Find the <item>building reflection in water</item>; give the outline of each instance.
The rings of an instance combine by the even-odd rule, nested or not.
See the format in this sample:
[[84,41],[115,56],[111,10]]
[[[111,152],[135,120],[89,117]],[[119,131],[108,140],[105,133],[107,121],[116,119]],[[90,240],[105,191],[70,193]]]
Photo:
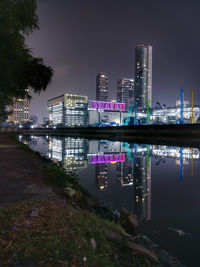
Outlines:
[[[173,158],[180,169],[180,178],[183,179],[184,171],[183,173],[184,166],[189,164],[191,160],[191,176],[193,176],[193,165],[194,160],[199,159],[199,149],[194,149],[153,145],[139,145],[120,142],[114,142],[103,140],[89,140],[81,138],[61,137],[45,137],[42,144],[45,144],[48,140],[49,148],[49,152],[48,157],[56,161],[62,161],[67,171],[74,172],[79,172],[89,166],[87,165],[95,165],[90,174],[91,179],[95,178],[97,187],[99,191],[103,191],[109,189],[109,179],[117,179],[122,190],[126,190],[128,187],[133,189],[134,203],[133,211],[142,219],[147,220],[151,220],[151,166],[152,158],[156,159],[155,167],[165,162],[169,158]],[[37,146],[37,138],[32,137],[26,139],[21,136],[18,138],[26,144],[28,140],[29,145],[33,147]]]
[[134,194],[135,198],[134,213],[138,215],[139,215],[139,217],[143,219],[150,220],[151,218],[151,159],[149,159],[148,165],[147,162],[147,153],[143,152],[142,153],[138,153],[136,154],[136,158],[134,158],[134,165],[133,169],[134,177]]
[[87,167],[87,156],[88,142],[86,139],[78,138],[69,138],[71,137],[63,138],[55,138],[50,137],[49,140],[49,157],[53,159],[54,160],[62,161],[66,169],[71,172],[78,172],[82,169]]
[[101,190],[105,190],[107,188],[108,184],[108,164],[104,163],[103,164],[97,163],[96,163],[95,167],[95,171],[96,183],[99,189]]
[[129,186],[133,187],[134,198],[135,200],[134,211],[140,218],[148,220],[151,219],[151,160],[149,160],[149,155],[147,155],[147,146],[137,146],[137,152],[133,145],[117,142],[111,142],[103,140],[99,141],[92,140],[90,141],[84,139],[66,138],[50,138],[49,143],[50,154],[48,155],[55,160],[63,161],[65,168],[69,171],[77,172],[81,169],[86,168],[88,164],[95,164],[95,171],[94,175],[96,180],[96,185],[99,190],[106,190],[108,187],[109,179],[108,174],[112,164],[116,164],[115,173],[111,173],[119,180],[119,184],[122,188]]

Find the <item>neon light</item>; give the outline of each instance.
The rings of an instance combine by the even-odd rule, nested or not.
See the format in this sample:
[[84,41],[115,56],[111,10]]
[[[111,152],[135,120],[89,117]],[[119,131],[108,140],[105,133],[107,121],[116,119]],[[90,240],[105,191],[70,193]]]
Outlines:
[[90,160],[89,164],[104,163],[109,162],[111,163],[116,162],[121,162],[125,161],[125,155],[123,154],[105,154],[101,155],[92,155]]
[[99,101],[90,101],[90,102],[92,106],[92,108],[101,109],[112,110],[116,110],[125,111],[125,103],[108,102]]

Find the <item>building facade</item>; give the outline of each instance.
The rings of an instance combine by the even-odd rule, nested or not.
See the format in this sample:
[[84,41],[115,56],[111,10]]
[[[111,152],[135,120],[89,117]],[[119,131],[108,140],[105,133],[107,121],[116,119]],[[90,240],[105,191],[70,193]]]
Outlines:
[[20,124],[29,121],[29,117],[30,103],[29,93],[29,89],[26,90],[27,97],[23,98],[24,99],[18,98],[19,99],[14,99],[13,102],[12,106],[9,108],[12,113],[8,118],[8,121],[13,122],[16,124]]
[[138,109],[147,109],[147,101],[149,101],[149,105],[151,108],[152,104],[152,46],[148,45],[149,46],[139,45],[135,48],[135,76],[134,97],[134,103],[137,104]]
[[128,109],[130,104],[133,100],[134,86],[134,80],[132,79],[122,78],[117,81],[117,102],[124,103],[125,103],[126,109],[127,111]]
[[88,97],[79,95],[66,94],[49,100],[48,102],[49,120],[51,124],[56,125],[60,124],[61,125],[69,127],[80,126],[87,126],[88,124]]
[[89,107],[88,111],[89,115],[89,125],[92,126],[116,126],[121,125],[121,122],[124,118],[124,114],[126,114],[125,109],[125,103],[109,102],[100,101],[96,101],[90,100],[89,103]]
[[100,72],[102,73],[98,73],[96,77],[96,100],[101,101],[108,101],[108,77],[106,73]]

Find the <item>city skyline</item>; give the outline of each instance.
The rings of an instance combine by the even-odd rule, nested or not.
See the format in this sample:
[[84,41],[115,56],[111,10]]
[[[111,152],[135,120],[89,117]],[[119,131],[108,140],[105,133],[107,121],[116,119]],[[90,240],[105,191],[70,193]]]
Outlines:
[[[34,55],[42,56],[47,64],[51,65],[55,70],[55,75],[52,82],[47,90],[39,96],[34,96],[31,105],[31,114],[37,115],[40,121],[47,116],[47,100],[63,93],[72,93],[91,96],[90,99],[95,99],[95,78],[97,73],[102,71],[108,73],[109,79],[110,100],[116,96],[116,80],[122,77],[134,78],[134,49],[139,44],[152,45],[154,50],[153,59],[153,107],[157,101],[173,106],[179,97],[179,91],[182,86],[184,90],[186,99],[191,101],[191,89],[194,89],[196,105],[200,102],[200,93],[198,89],[200,81],[198,70],[199,57],[197,47],[200,41],[197,35],[199,22],[198,12],[200,4],[196,3],[189,4],[185,2],[174,1],[173,4],[168,1],[160,3],[156,1],[139,3],[126,0],[117,2],[111,1],[107,2],[87,1],[82,2],[64,1],[40,0],[38,4],[38,13],[40,25],[40,30],[27,38],[27,43],[32,49]],[[103,13],[104,20],[99,19]]]

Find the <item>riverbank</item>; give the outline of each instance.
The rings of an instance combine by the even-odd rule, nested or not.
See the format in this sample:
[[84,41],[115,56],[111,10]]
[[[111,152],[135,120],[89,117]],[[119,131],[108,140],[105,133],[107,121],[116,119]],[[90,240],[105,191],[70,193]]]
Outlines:
[[[134,221],[135,217],[127,213],[125,218],[116,222],[105,219],[99,216],[95,211],[94,207],[96,204],[94,200],[89,197],[83,192],[78,183],[77,177],[67,174],[62,166],[40,157],[39,153],[34,152],[27,147],[8,137],[0,135],[0,165],[1,169],[0,180],[1,195],[0,224],[1,231],[0,236],[1,241],[0,246],[1,251],[0,260],[0,266],[11,266],[19,264],[22,266],[155,266],[160,264],[155,253],[136,243],[134,239],[137,234],[137,227]],[[121,226],[132,228],[132,235],[128,234]]]

